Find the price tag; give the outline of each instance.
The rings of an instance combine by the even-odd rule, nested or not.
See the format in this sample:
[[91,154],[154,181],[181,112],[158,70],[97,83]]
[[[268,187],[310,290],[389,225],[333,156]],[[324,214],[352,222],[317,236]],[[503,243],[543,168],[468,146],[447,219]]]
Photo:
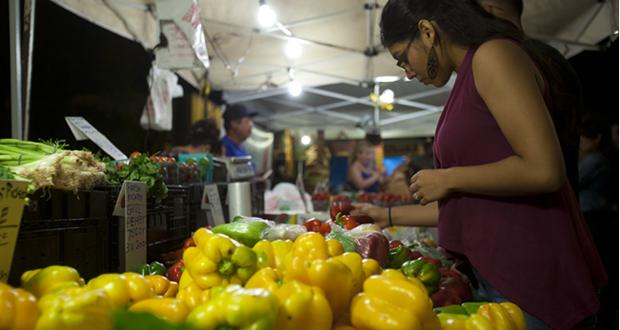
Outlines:
[[127,159],[127,156],[109,141],[109,139],[102,134],[96,129],[86,120],[82,117],[65,117],[65,119],[75,137],[79,141],[89,139],[92,141],[115,160],[120,160]]
[[119,239],[119,244],[122,250],[120,251],[121,263],[126,271],[135,270],[140,266],[146,263],[147,240],[146,201],[146,184],[143,182],[125,181],[122,186],[114,210],[113,215],[121,217],[121,224],[122,230],[119,232],[123,235]]
[[211,184],[209,185],[205,185],[204,187],[202,199],[201,208],[210,212],[213,220],[214,225],[224,224],[225,221],[222,209],[221,200],[219,196],[219,192],[216,184]]
[[7,282],[8,280],[11,266],[20,226],[26,195],[26,191],[28,183],[23,181],[18,181],[0,180],[0,282]]

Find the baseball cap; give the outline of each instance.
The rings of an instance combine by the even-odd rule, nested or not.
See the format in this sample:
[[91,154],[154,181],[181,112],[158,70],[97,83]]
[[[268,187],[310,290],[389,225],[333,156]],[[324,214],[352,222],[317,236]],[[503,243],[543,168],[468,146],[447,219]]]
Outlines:
[[227,106],[225,111],[223,115],[224,120],[228,121],[242,118],[247,117],[253,117],[257,115],[258,115],[258,113],[253,111],[251,111],[246,107],[240,104],[233,104],[235,105],[231,105]]

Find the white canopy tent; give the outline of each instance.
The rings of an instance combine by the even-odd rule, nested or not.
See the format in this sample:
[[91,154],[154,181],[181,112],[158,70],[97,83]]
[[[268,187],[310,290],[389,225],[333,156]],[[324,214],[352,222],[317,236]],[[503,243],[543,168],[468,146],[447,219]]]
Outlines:
[[[257,22],[258,0],[198,0],[201,9],[202,25],[205,31],[211,63],[208,78],[213,87],[224,90],[225,100],[230,103],[252,102],[261,115],[256,120],[270,130],[288,127],[312,129],[327,128],[329,137],[339,133],[344,128],[360,128],[356,134],[362,134],[373,116],[368,83],[378,76],[403,74],[379,43],[378,21],[381,9],[386,0],[317,0],[313,1],[293,0],[268,0],[269,4],[277,14],[279,23],[271,28],[260,28]],[[528,34],[547,41],[567,56],[571,56],[585,49],[598,49],[597,43],[618,31],[618,0],[525,0],[523,24]],[[159,41],[157,16],[154,0],[51,0],[57,4],[88,20],[120,35],[135,40],[151,50]],[[416,82],[405,82],[401,80],[380,87],[395,90],[395,111],[381,112],[378,123],[385,137],[432,135],[438,114],[450,88],[433,89]],[[200,86],[205,72],[184,70],[177,73],[193,85]],[[297,98],[288,97],[286,87],[292,77],[303,85],[304,94]],[[301,48],[302,55],[296,59],[286,57],[284,49],[289,42],[297,43]]]

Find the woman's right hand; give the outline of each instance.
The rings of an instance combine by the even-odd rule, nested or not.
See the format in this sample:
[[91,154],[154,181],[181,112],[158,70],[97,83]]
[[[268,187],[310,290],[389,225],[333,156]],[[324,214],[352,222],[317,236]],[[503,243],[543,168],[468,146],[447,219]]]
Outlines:
[[371,204],[365,203],[360,204],[353,204],[353,210],[351,211],[351,215],[365,215],[370,217],[375,221],[373,222],[383,228],[388,226],[387,212],[387,208],[379,207]]

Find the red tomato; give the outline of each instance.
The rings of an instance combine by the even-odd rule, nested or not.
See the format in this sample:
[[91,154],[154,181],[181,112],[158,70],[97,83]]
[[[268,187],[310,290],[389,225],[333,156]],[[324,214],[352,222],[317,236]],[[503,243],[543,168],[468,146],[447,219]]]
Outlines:
[[392,240],[391,242],[390,240],[389,249],[391,250],[403,245],[401,241],[399,240]]
[[331,226],[327,223],[322,223],[319,228],[319,233],[320,233],[325,236],[331,232]]
[[321,224],[321,221],[315,218],[311,218],[307,220],[306,220],[303,225],[305,226],[308,231],[316,231],[313,229],[317,228],[320,228]]
[[358,226],[360,224],[353,219],[349,217],[345,222],[344,227],[346,230],[350,230]]

